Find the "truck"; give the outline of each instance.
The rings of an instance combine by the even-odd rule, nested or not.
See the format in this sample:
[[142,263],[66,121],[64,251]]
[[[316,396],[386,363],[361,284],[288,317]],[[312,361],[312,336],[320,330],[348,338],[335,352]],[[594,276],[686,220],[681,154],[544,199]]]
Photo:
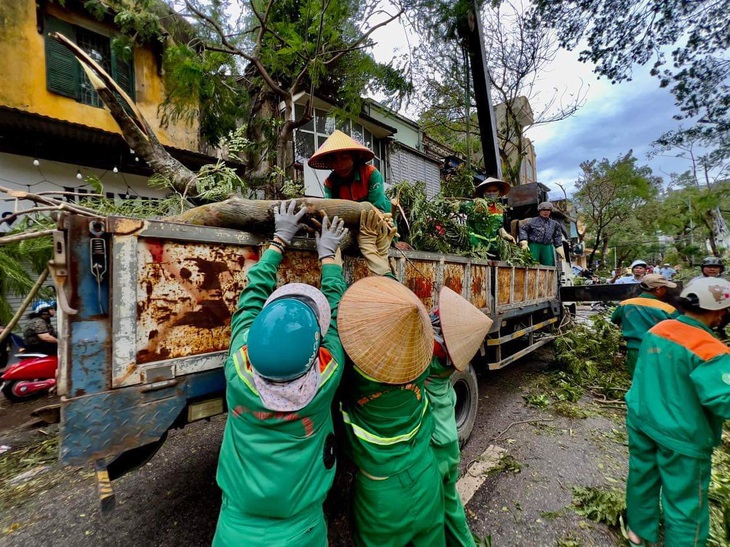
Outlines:
[[[93,462],[108,494],[111,480],[147,462],[165,441],[168,430],[226,412],[223,365],[227,356],[231,318],[244,283],[246,268],[256,262],[268,234],[161,221],[113,217],[96,219],[64,213],[54,235],[54,268],[58,292],[60,431],[60,459],[63,464],[78,466]],[[436,305],[439,288],[447,286],[471,302],[495,321],[479,352],[467,370],[453,375],[458,400],[456,415],[461,442],[467,441],[477,416],[478,389],[475,368],[499,369],[553,340],[552,330],[563,316],[559,293],[559,267],[519,266],[503,262],[392,248],[389,253],[396,278],[412,290],[429,310]],[[320,271],[314,239],[297,237],[286,254],[278,275],[277,283],[300,282],[319,286]],[[344,274],[348,285],[369,274],[363,258],[356,252],[343,255]]]
[[[54,234],[54,258],[51,264],[58,292],[60,431],[60,461],[67,465],[95,464],[102,511],[114,507],[112,480],[148,462],[164,442],[170,430],[226,412],[223,365],[227,356],[231,316],[245,281],[245,270],[258,259],[261,247],[271,234],[153,220],[143,220],[110,216],[93,219],[64,212]],[[437,304],[438,291],[443,285],[451,288],[493,319],[493,325],[469,368],[452,376],[457,395],[456,418],[461,443],[467,441],[476,420],[478,391],[475,369],[500,369],[554,340],[554,331],[564,316],[560,290],[570,267],[525,266],[453,255],[394,249],[389,250],[397,279],[411,289],[429,309]],[[467,17],[459,26],[470,55],[487,176],[502,177],[478,17]],[[278,284],[300,282],[318,286],[320,275],[314,239],[296,238],[279,269]],[[544,186],[516,191],[512,208],[527,216],[544,196]],[[349,284],[367,275],[366,264],[356,251],[344,255],[344,273]],[[509,225],[514,234],[519,217]]]

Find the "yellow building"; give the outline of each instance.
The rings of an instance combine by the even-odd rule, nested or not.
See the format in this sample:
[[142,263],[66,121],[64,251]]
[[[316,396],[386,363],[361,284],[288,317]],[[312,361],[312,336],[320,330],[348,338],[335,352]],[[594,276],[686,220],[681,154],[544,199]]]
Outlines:
[[[30,190],[84,190],[84,179],[88,174],[101,178],[107,193],[122,198],[138,195],[148,197],[162,196],[162,191],[147,188],[147,178],[153,173],[125,142],[116,123],[91,86],[80,65],[66,48],[48,36],[52,32],[60,32],[75,43],[101,65],[133,99],[161,142],[173,156],[193,170],[216,160],[202,153],[198,124],[179,122],[163,126],[159,109],[165,94],[162,76],[162,44],[158,42],[140,47],[121,55],[112,46],[112,40],[119,34],[110,12],[99,21],[85,10],[82,1],[13,0],[0,2],[0,154],[0,186]],[[0,211],[30,205],[5,202],[0,207]],[[3,225],[0,231],[9,229]]]

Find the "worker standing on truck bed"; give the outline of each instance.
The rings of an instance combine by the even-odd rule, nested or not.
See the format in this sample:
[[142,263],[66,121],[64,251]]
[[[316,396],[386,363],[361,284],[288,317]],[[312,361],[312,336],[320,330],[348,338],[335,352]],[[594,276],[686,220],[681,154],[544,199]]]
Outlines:
[[431,438],[431,443],[443,482],[444,492],[445,533],[447,545],[457,547],[476,546],[468,526],[462,502],[456,487],[459,476],[460,450],[455,415],[456,394],[450,379],[455,370],[464,372],[492,326],[493,321],[468,301],[446,286],[439,291],[438,307],[430,315],[434,333],[434,350],[426,383],[426,392],[433,411],[434,429]]
[[311,286],[298,283],[287,284],[275,291],[278,267],[289,244],[299,229],[303,210],[295,214],[293,202],[281,205],[275,212],[275,234],[267,250],[247,274],[247,282],[232,320],[229,356],[225,364],[228,414],[219,460],[217,481],[224,493],[213,546],[269,546],[276,545],[327,546],[327,528],[322,506],[335,474],[335,448],[331,406],[344,369],[345,354],[338,336],[337,309],[346,287],[341,268],[335,259],[340,243],[348,231],[337,217],[323,219],[321,234],[317,234],[317,246],[322,272],[321,291]]
[[622,301],[612,314],[611,321],[622,328],[622,334],[628,347],[627,362],[629,373],[633,378],[638,356],[639,348],[647,331],[661,321],[678,317],[679,313],[674,307],[667,303],[669,290],[678,287],[675,283],[669,281],[663,276],[659,274],[647,274],[641,282],[640,287],[642,291],[639,296]]
[[374,153],[369,149],[341,131],[335,130],[312,156],[308,161],[308,165],[314,169],[333,169],[324,184],[324,197],[357,201],[367,201],[384,213],[391,213],[391,204],[385,194],[383,178],[380,172],[373,166],[366,163],[374,158]]
[[562,244],[562,230],[558,222],[550,218],[553,208],[552,204],[548,201],[538,204],[538,210],[539,216],[530,219],[519,227],[520,244],[525,251],[529,248],[533,258],[543,265],[555,266],[555,251],[565,261],[565,256]]
[[[416,295],[392,277],[377,275],[359,280],[350,287],[343,297],[340,308],[340,333],[343,345],[355,365],[348,368],[344,386],[342,413],[345,426],[347,452],[358,469],[354,484],[354,543],[358,546],[399,547],[409,545],[428,547],[444,545],[444,511],[442,482],[430,443],[433,426],[431,410],[425,391],[425,384],[433,348],[433,331],[427,311]],[[387,251],[395,231],[381,224],[374,211],[362,216],[358,241],[369,268],[374,274],[388,273]]]
[[626,397],[629,452],[629,469],[626,492],[629,539],[633,544],[643,545],[644,540],[655,543],[659,540],[660,500],[664,519],[664,545],[705,545],[709,534],[708,486],[710,481],[712,451],[721,441],[724,420],[730,419],[730,349],[716,337],[712,329],[722,332],[730,317],[730,282],[723,279],[708,278],[690,282],[682,292],[684,316],[659,323],[647,333],[641,346],[633,384]]
[[497,201],[508,193],[512,186],[504,181],[490,177],[478,184],[474,192],[474,200],[459,202],[459,212],[465,214],[468,228],[470,242],[473,248],[483,247],[492,255],[496,257],[497,253],[495,242],[496,236],[512,243],[516,243],[515,239],[504,228],[504,207]]

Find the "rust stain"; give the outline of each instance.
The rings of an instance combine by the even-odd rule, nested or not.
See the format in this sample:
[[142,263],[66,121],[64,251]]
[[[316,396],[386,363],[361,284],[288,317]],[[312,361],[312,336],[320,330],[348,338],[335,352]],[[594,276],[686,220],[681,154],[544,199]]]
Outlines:
[[118,235],[129,235],[143,229],[145,225],[145,221],[136,219],[126,218],[118,218],[114,219],[110,227],[110,231]]

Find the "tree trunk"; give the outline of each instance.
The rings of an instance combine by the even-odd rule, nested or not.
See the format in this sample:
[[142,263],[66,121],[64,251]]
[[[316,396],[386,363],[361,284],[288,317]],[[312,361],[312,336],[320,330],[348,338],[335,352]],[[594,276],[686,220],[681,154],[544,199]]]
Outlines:
[[[236,197],[232,197],[224,201],[208,204],[191,209],[175,217],[165,220],[190,224],[221,227],[250,231],[272,232],[274,227],[274,217],[273,208],[282,201],[272,200],[249,200]],[[353,231],[358,230],[361,212],[375,209],[370,203],[335,199],[301,198],[296,201],[308,209],[308,217],[319,219],[319,211],[324,210],[330,219],[337,216],[345,221],[345,225]]]
[[169,179],[177,192],[192,197],[197,196],[196,175],[169,154],[158,140],[148,123],[136,105],[103,68],[86,53],[62,34],[52,32],[51,37],[66,47],[78,60],[101,99],[109,109],[112,116],[121,129],[123,138],[136,154],[146,161],[155,172]]
[[711,234],[711,244],[713,244],[714,242],[713,251],[716,256],[721,256],[718,252],[718,247],[722,247],[726,250],[730,248],[730,231],[724,218],[718,206],[708,211],[707,215],[712,224]]

